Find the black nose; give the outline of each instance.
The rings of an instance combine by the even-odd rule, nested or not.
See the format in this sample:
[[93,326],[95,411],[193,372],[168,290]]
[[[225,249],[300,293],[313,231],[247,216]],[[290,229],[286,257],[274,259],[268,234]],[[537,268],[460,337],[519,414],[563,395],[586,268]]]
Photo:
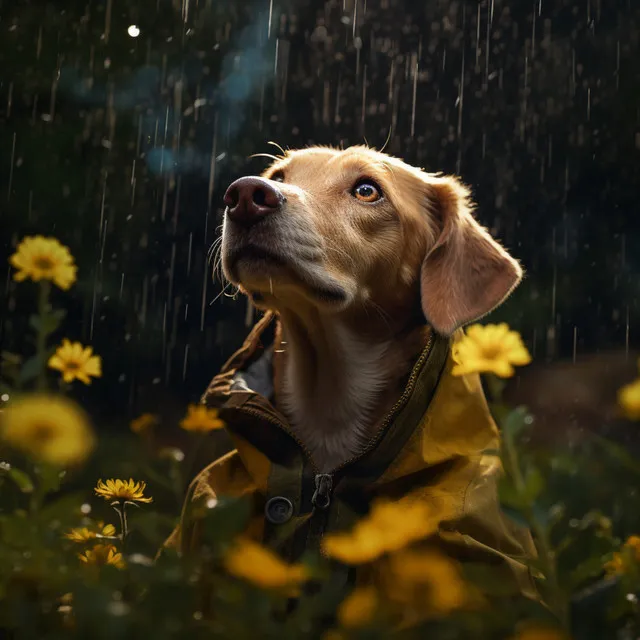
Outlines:
[[284,196],[270,181],[257,177],[243,177],[232,183],[228,188],[224,197],[224,204],[228,207],[227,214],[232,221],[245,226],[250,226],[258,222],[266,215],[275,211],[285,200]]

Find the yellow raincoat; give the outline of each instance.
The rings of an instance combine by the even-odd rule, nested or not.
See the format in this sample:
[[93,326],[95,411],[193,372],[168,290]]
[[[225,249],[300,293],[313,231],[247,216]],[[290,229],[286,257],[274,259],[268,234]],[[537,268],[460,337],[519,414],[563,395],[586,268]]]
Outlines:
[[201,533],[197,520],[185,517],[191,504],[199,499],[220,496],[251,496],[254,511],[246,534],[274,548],[287,559],[296,560],[304,551],[317,549],[324,533],[350,529],[357,519],[367,513],[371,501],[381,497],[427,500],[439,516],[439,541],[446,552],[463,563],[474,563],[496,571],[492,580],[512,585],[513,595],[540,599],[526,560],[536,554],[530,534],[505,516],[499,506],[496,483],[502,468],[495,453],[499,446],[499,433],[489,411],[478,375],[451,376],[451,340],[434,334],[413,368],[400,399],[380,424],[378,436],[361,455],[327,475],[315,470],[303,447],[288,429],[285,417],[277,411],[268,399],[273,394],[272,353],[261,345],[261,337],[275,328],[277,345],[279,329],[276,315],[269,312],[259,321],[240,350],[231,357],[206,391],[202,402],[218,409],[234,442],[235,449],[206,467],[194,480],[187,495],[182,520],[166,544],[187,552],[197,547]]

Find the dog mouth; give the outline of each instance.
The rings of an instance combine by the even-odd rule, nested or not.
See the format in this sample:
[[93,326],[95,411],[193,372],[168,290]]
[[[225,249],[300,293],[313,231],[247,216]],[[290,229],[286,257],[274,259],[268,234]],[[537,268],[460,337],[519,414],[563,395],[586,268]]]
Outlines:
[[[270,289],[273,294],[273,284],[278,282],[277,271],[283,271],[291,278],[303,286],[305,291],[318,301],[323,303],[339,305],[348,302],[349,297],[347,291],[336,282],[327,282],[303,263],[293,258],[288,258],[277,252],[251,244],[243,246],[235,251],[229,256],[228,263],[229,270],[236,280],[242,281],[238,274],[240,266],[258,274],[269,277]],[[254,292],[260,297],[268,292]],[[276,268],[276,278],[271,272],[272,268]],[[250,285],[248,289],[254,289]]]
[[229,262],[230,267],[235,270],[240,262],[259,263],[264,263],[282,267],[288,266],[288,262],[283,257],[276,253],[266,249],[252,245],[247,245],[234,252]]

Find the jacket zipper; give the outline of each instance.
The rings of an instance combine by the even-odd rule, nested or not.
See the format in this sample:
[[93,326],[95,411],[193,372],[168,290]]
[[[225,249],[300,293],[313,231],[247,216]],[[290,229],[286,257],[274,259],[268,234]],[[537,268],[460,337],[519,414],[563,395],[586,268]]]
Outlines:
[[[431,352],[434,340],[434,336],[432,331],[426,346],[413,368],[403,394],[387,414],[373,438],[363,450],[336,467],[329,473],[321,473],[313,461],[310,451],[283,422],[279,420],[270,413],[249,407],[242,407],[240,411],[266,420],[289,435],[302,450],[315,474],[315,488],[312,501],[315,510],[326,511],[330,504],[334,487],[333,482],[336,473],[363,457],[376,447],[392,421],[407,402],[414,388],[420,372]],[[324,533],[324,524],[319,533],[321,538]]]

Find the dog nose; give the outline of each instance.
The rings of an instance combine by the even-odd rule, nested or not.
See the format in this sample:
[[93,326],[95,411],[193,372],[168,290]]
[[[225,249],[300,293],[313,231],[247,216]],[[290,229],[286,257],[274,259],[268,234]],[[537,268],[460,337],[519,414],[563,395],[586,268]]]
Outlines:
[[275,211],[285,200],[284,195],[270,182],[265,179],[257,177],[243,177],[232,183],[228,188],[224,197],[224,204],[228,207],[227,214],[231,220],[244,226],[250,226],[258,222],[265,216]]

